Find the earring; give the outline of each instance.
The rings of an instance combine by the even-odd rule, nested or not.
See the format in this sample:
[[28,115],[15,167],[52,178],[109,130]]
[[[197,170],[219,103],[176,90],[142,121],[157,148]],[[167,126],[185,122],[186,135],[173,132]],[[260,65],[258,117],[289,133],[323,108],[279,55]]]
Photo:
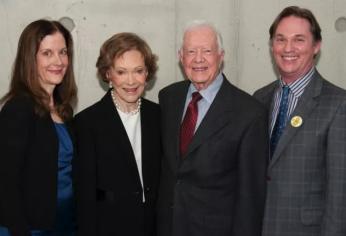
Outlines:
[[109,88],[112,89],[113,87],[113,85],[111,81],[109,81]]

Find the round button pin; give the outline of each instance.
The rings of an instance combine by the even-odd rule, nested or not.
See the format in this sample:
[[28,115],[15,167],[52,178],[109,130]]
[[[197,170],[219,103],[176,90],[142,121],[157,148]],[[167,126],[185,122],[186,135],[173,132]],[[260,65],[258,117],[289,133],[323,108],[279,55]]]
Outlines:
[[303,121],[302,117],[298,116],[294,116],[291,120],[291,125],[296,128],[301,126],[303,122]]

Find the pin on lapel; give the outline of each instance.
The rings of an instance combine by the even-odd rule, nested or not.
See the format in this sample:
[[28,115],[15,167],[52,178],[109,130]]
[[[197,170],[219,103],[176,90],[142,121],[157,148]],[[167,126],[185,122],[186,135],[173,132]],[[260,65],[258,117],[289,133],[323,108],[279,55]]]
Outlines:
[[296,128],[301,126],[303,122],[303,120],[301,116],[294,116],[291,120],[291,122],[290,122],[292,126]]

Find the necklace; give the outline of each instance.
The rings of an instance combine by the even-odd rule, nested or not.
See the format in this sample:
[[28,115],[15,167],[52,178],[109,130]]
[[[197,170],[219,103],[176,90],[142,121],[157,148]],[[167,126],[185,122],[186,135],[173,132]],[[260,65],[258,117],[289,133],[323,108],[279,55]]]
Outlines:
[[116,99],[114,94],[114,90],[112,88],[111,92],[111,96],[114,104],[116,108],[124,113],[129,115],[133,115],[137,114],[140,110],[141,106],[141,99],[140,97],[137,101],[137,105],[136,109],[128,112],[122,110]]

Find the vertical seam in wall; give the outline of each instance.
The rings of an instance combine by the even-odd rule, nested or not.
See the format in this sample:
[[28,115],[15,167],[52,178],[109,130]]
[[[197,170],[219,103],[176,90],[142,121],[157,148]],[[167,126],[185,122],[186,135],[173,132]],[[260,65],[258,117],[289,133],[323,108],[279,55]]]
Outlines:
[[240,18],[239,14],[240,10],[240,4],[239,0],[234,0],[234,8],[235,22],[234,27],[235,27],[234,31],[235,35],[234,40],[235,40],[234,45],[234,68],[235,77],[234,80],[235,85],[239,86],[239,80],[240,82],[239,73],[239,59],[240,47],[239,43],[240,25]]
[[7,41],[9,45],[9,49],[12,55],[15,55],[16,53],[16,51],[12,50],[16,47],[13,47],[13,43],[10,36],[11,36],[10,31],[10,21],[8,15],[7,3],[5,2],[2,3],[3,7],[3,8],[5,19],[3,19],[5,30],[6,28],[6,35]]

